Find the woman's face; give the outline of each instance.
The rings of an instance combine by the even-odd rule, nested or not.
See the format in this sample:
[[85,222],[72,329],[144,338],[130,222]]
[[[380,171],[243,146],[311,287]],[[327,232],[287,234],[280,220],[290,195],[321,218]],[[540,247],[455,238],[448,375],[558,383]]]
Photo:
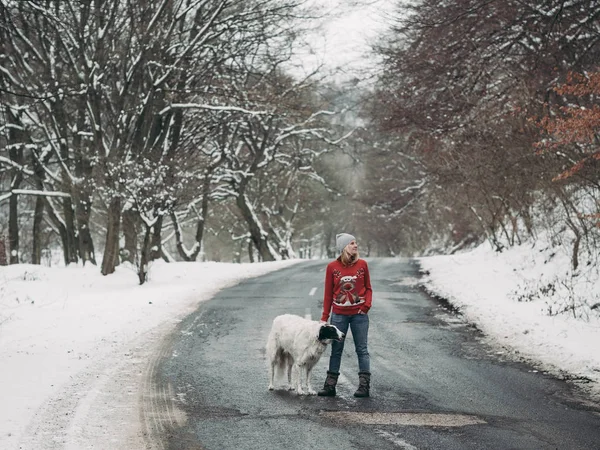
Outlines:
[[351,255],[353,256],[357,254],[358,250],[358,245],[356,241],[354,240],[352,240],[346,247],[346,251]]

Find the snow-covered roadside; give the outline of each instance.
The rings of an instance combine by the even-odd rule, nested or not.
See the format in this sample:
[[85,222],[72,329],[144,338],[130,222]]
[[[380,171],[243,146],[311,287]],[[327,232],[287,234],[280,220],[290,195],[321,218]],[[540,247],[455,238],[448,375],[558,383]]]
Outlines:
[[183,318],[221,289],[236,284],[242,280],[295,264],[298,260],[251,264],[201,263],[153,263],[148,284],[138,286],[133,270],[121,268],[112,276],[102,277],[97,267],[50,268],[30,265],[0,267],[0,449],[39,449],[65,448],[72,449],[97,448],[125,449],[144,448],[142,426],[137,409],[140,389],[139,384],[152,365],[151,359],[159,347],[161,339]]
[[[540,369],[562,377],[580,380],[592,397],[600,399],[600,312],[597,304],[600,300],[600,281],[597,274],[586,268],[575,279],[570,276],[570,262],[567,252],[552,252],[527,245],[513,248],[499,254],[491,251],[486,244],[470,252],[448,256],[419,257],[421,268],[425,275],[421,282],[428,291],[447,300],[461,313],[465,320],[476,325],[491,341],[516,358],[524,358],[537,364]],[[576,312],[587,316],[586,320],[574,318],[572,312],[549,316],[548,310],[557,311],[570,303],[582,305]]]
[[[144,423],[138,409],[144,382],[148,380],[160,355],[163,338],[188,314],[221,289],[249,277],[257,276],[300,262],[294,260],[259,264],[190,263],[155,263],[150,271],[150,283],[139,287],[133,270],[121,268],[113,275],[103,278],[96,267],[49,268],[27,265],[0,267],[0,449],[128,449],[146,448]],[[526,245],[497,254],[483,246],[471,252],[458,255],[420,258],[421,268],[429,273],[421,280],[428,290],[447,299],[460,310],[466,320],[475,324],[508,354],[538,362],[540,369],[589,379],[591,393],[600,397],[600,320],[597,308],[588,310],[589,320],[574,319],[567,314],[548,316],[548,308],[556,310],[565,291],[555,280],[563,279],[569,264],[568,256],[559,252],[553,255]],[[570,288],[576,299],[585,299],[591,307],[600,301],[600,282],[594,274],[582,274]],[[556,290],[540,297],[538,288],[556,284]],[[174,416],[168,420],[176,422],[182,418]]]

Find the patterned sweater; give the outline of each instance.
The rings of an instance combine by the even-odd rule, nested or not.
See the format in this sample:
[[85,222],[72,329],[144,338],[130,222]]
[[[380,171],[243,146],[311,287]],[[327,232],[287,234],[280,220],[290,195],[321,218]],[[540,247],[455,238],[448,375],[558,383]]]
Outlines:
[[365,260],[359,259],[356,263],[348,267],[343,266],[339,260],[335,260],[328,264],[326,269],[324,298],[323,305],[322,321],[328,321],[331,309],[335,314],[349,315],[358,314],[360,310],[367,314],[371,306],[372,300],[372,291],[368,266]]

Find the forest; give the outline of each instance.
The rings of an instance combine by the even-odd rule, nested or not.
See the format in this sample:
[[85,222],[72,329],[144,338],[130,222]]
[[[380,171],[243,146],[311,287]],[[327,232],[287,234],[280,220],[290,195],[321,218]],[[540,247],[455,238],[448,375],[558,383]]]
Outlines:
[[377,257],[451,254],[486,242],[497,251],[539,239],[570,248],[572,271],[583,265],[598,266],[600,215],[600,1],[544,0],[395,0],[396,11],[372,47],[376,76],[340,81],[326,76],[318,69],[299,76],[292,64],[322,11],[301,0],[0,0],[0,264],[94,264],[106,276],[124,261],[135,265],[140,283],[145,283],[151,261],[270,261],[285,258],[331,257],[336,233],[343,230],[359,237],[361,255]]

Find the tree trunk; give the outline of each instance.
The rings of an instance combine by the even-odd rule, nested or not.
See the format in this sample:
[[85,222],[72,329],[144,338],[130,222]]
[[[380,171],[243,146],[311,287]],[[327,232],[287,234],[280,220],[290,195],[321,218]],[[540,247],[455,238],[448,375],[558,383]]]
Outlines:
[[[32,260],[33,264],[41,264],[42,250],[42,244],[41,240],[42,236],[42,226],[44,218],[44,211],[48,202],[44,197],[38,196],[36,200],[33,219],[32,236],[33,245],[32,252]],[[44,182],[46,175],[44,167],[48,162],[51,156],[51,153],[46,154],[43,160],[39,161],[35,154],[32,151],[31,156],[31,164],[34,169],[35,176],[34,180],[36,189],[39,191],[44,191]],[[56,226],[60,228],[60,224]]]
[[249,261],[250,263],[254,263],[255,262],[254,257],[254,251],[255,247],[253,244],[252,240],[249,239],[247,248],[248,250]]
[[62,220],[58,216],[52,204],[50,199],[47,197],[42,197],[48,216],[50,220],[57,230],[58,230],[62,245],[64,261],[65,265],[69,265],[68,243],[68,239],[66,229]]
[[156,221],[152,228],[152,234],[150,243],[149,256],[150,261],[153,261],[157,259],[161,258],[161,253],[162,241],[161,237],[162,233],[162,225],[164,216],[160,215]]
[[138,229],[137,214],[132,209],[127,209],[123,214],[122,220],[124,240],[124,246],[120,252],[122,259],[134,264],[136,263],[138,247],[137,249]]
[[107,231],[106,238],[103,261],[102,260],[101,274],[106,275],[114,273],[117,263],[120,225],[121,207],[121,200],[118,196],[111,200],[108,210],[107,223]]
[[41,256],[42,246],[41,241],[42,227],[44,207],[44,201],[42,197],[37,197],[36,200],[34,214],[33,218],[32,237],[33,246],[32,253],[32,264],[41,264]]
[[10,264],[19,264],[19,237],[18,214],[18,196],[13,194],[9,200],[9,225],[8,229],[9,247],[9,260]]
[[78,263],[78,239],[76,231],[75,218],[75,214],[71,198],[64,198],[62,202],[63,206],[64,219],[66,235],[66,260],[67,258],[66,264],[74,263]]
[[8,262],[6,255],[6,247],[5,240],[3,236],[0,236],[0,266],[5,266],[9,263]]
[[173,211],[171,215],[175,231],[176,241],[176,246],[179,256],[185,261],[196,261],[202,247],[202,243],[206,219],[208,212],[210,188],[211,172],[204,175],[201,207],[196,228],[195,241],[194,245],[190,251],[186,250],[183,243],[183,239],[176,215]]
[[89,226],[89,213],[80,221],[79,218],[77,222],[78,226],[79,248],[79,253],[82,260],[84,264],[88,261],[95,265],[97,265],[95,257],[95,250]]
[[140,260],[138,270],[138,276],[140,285],[144,284],[147,280],[148,272],[148,266],[150,258],[150,243],[151,239],[152,227],[145,226],[145,228],[143,244],[141,249],[140,256]]
[[[8,143],[12,145],[9,150],[9,159],[19,166],[24,166],[23,146],[26,136],[22,129],[20,117],[18,116],[7,106],[6,109],[6,117],[9,123],[15,125],[15,127],[10,127],[8,131]],[[8,232],[9,244],[9,258],[10,264],[18,264],[20,259],[19,236],[18,201],[18,195],[13,194],[9,200],[9,228]],[[23,181],[23,173],[17,166],[10,171],[12,178],[10,186],[11,190],[18,189]]]
[[270,247],[267,236],[257,218],[253,213],[248,203],[248,200],[244,194],[240,193],[236,198],[236,203],[242,215],[248,226],[251,239],[260,256],[262,261],[272,261],[277,260],[279,255]]
[[[68,143],[69,141],[69,115],[66,111],[65,103],[62,96],[56,95],[49,103],[53,119],[52,123],[57,136],[56,143],[58,150],[59,156],[62,160],[70,168],[62,171],[62,178],[61,189],[65,192],[69,192],[72,197],[62,198],[62,211],[66,237],[66,248],[64,249],[66,264],[74,263],[78,262],[78,258],[79,249],[74,204],[77,187],[73,186],[71,176],[68,172],[71,168],[72,159]],[[73,142],[74,146],[78,146],[78,137]]]
[[176,248],[179,255],[185,262],[195,261],[201,249],[201,243],[204,227],[204,221],[202,218],[198,218],[195,241],[194,245],[191,250],[187,250],[184,245],[182,232],[175,212],[171,212],[171,218],[174,228],[176,243]]
[[577,269],[579,265],[579,250],[581,239],[581,235],[580,233],[576,231],[576,237],[573,244],[573,248],[571,261],[572,267],[574,273]]
[[[78,150],[75,154],[75,171],[77,178],[85,180],[83,183],[75,185],[72,194],[75,204],[79,256],[82,260],[84,264],[88,261],[95,265],[97,264],[95,257],[95,250],[92,236],[90,230],[90,218],[92,206],[92,194],[94,185],[91,181],[93,176],[93,167],[90,157],[92,150],[84,144],[81,134],[75,134],[73,141],[73,147]],[[85,129],[85,124],[87,112],[87,103],[80,100],[78,109],[77,130]]]
[[92,201],[91,196],[83,190],[78,192],[73,192],[73,196],[75,199],[75,207],[77,231],[77,244],[78,254],[84,265],[88,261],[95,265],[97,264],[95,257],[95,250],[92,236],[90,230],[90,220]]
[[72,203],[68,197],[62,201],[63,211],[66,215],[64,218],[60,218],[56,210],[47,196],[42,198],[50,219],[59,232],[63,249],[64,264],[67,265],[78,261],[76,239],[73,220],[74,215],[71,207]]

